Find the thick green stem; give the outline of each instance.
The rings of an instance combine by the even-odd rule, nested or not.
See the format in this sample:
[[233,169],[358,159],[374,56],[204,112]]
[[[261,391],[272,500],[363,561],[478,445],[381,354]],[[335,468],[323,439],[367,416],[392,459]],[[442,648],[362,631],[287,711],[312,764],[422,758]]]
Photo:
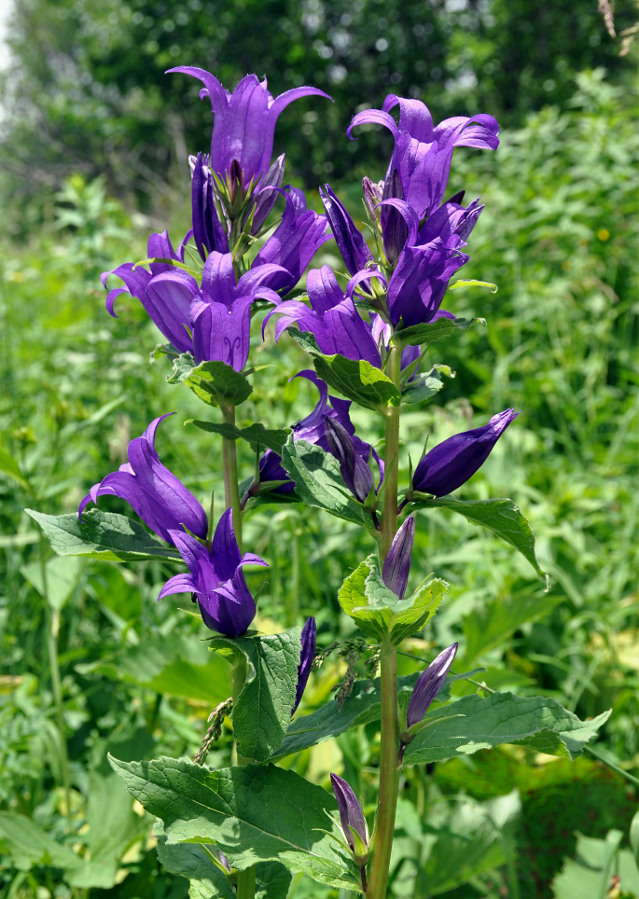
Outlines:
[[[254,866],[245,870],[238,872],[236,890],[237,899],[254,899],[255,891],[255,883],[256,879]],[[238,653],[232,669],[232,697],[235,705],[245,683],[247,666],[246,659],[243,654]],[[250,763],[250,760],[242,757],[235,748],[236,760],[237,766],[243,766]]]
[[386,889],[392,848],[399,780],[398,751],[397,684],[397,651],[395,646],[382,644],[380,662],[381,686],[381,730],[379,798],[375,822],[375,838],[367,894],[367,899],[386,899]]
[[[397,802],[399,775],[398,753],[399,747],[397,696],[397,648],[386,641],[381,646],[380,665],[381,687],[381,728],[379,796],[375,824],[375,835],[368,887],[366,893],[367,899],[385,899],[392,847]],[[398,466],[400,408],[392,406],[388,408],[385,431],[385,464],[383,506],[381,521],[380,561],[382,565],[395,536],[397,529]],[[401,372],[401,350],[392,347],[388,365],[388,375],[398,386]]]
[[[241,503],[239,488],[238,471],[235,439],[223,437],[223,462],[225,493],[225,508],[232,508],[233,527],[238,545],[241,552],[242,538]],[[235,425],[235,410],[233,406],[222,407],[223,422]]]

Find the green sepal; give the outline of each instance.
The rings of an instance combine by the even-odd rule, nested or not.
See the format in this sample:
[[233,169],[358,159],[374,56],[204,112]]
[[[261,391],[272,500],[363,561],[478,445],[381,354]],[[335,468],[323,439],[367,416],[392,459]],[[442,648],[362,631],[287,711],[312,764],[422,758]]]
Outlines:
[[356,865],[360,868],[367,864],[369,857],[369,848],[360,835],[350,824],[349,829],[352,835],[354,843],[354,848],[352,851],[353,859]]
[[300,638],[301,628],[295,627],[283,633],[274,635],[250,635],[237,638],[215,637],[210,642],[211,649],[233,663],[240,654],[246,661],[246,674],[244,684],[234,703],[232,715],[234,735],[239,756],[259,762],[265,761],[280,748],[289,725],[296,695],[301,647]]
[[414,346],[431,343],[450,336],[458,330],[466,330],[478,324],[485,326],[487,322],[482,318],[460,318],[450,319],[446,317],[442,317],[432,322],[397,329],[393,338],[393,343],[402,349],[407,346]]
[[221,407],[236,406],[244,402],[252,392],[252,387],[243,374],[236,371],[230,366],[220,361],[208,361],[197,364],[190,353],[183,353],[173,358],[173,374],[166,378],[169,383],[183,382],[202,400],[208,405]]
[[188,420],[185,424],[193,424],[200,429],[210,432],[218,433],[223,437],[236,440],[241,439],[249,443],[252,448],[256,453],[260,453],[268,448],[281,455],[283,446],[291,432],[291,428],[277,429],[267,429],[260,423],[255,423],[243,428],[239,428],[233,424],[225,422],[213,422],[198,420]]
[[379,642],[390,638],[391,644],[398,645],[409,635],[421,629],[435,613],[447,589],[446,583],[438,579],[423,582],[410,596],[401,599],[384,584],[378,560],[375,555],[371,555],[345,580],[338,594],[338,600],[344,612],[351,617],[364,633]]
[[151,535],[142,524],[125,516],[92,508],[83,512],[81,519],[76,513],[55,516],[28,509],[24,511],[39,524],[57,555],[78,555],[105,561],[138,561],[162,558],[172,560],[180,560],[179,552]]
[[538,564],[535,552],[535,537],[529,522],[515,503],[507,498],[495,498],[484,500],[457,500],[450,496],[438,497],[416,492],[410,494],[410,500],[416,508],[428,508],[437,507],[444,508],[462,515],[470,522],[483,526],[517,549],[533,567],[540,577],[545,578],[548,586],[548,577]]

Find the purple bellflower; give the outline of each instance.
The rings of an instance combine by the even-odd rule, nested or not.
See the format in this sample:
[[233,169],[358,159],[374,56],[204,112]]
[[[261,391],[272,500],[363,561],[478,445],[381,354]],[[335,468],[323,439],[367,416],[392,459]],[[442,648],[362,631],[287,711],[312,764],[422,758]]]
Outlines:
[[255,258],[253,265],[274,264],[282,267],[285,271],[276,272],[264,283],[281,294],[286,294],[295,287],[312,258],[321,245],[330,239],[326,217],[306,208],[306,201],[303,191],[287,185],[283,192],[286,198],[286,207],[281,221],[275,231],[267,240]]
[[169,416],[165,415],[153,420],[141,436],[133,439],[128,446],[128,462],[122,465],[118,471],[109,474],[100,482],[94,485],[79,505],[79,517],[90,502],[97,503],[98,496],[115,495],[127,501],[139,517],[159,536],[167,542],[175,545],[173,535],[182,533],[182,527],[205,540],[208,526],[206,513],[196,498],[160,461],[154,446],[156,431],[161,421]]
[[265,318],[264,326],[272,315],[282,316],[275,327],[275,339],[278,340],[284,330],[293,326],[313,334],[322,353],[327,355],[340,354],[350,359],[363,359],[378,368],[382,365],[378,345],[371,332],[371,326],[364,321],[357,310],[352,299],[344,294],[329,266],[325,265],[318,269],[311,269],[307,275],[307,289],[311,308],[301,301],[291,300],[282,302]]
[[266,78],[261,83],[255,74],[250,74],[243,77],[232,93],[224,89],[216,77],[203,69],[191,66],[181,66],[167,70],[171,73],[184,73],[198,78],[204,85],[200,93],[201,98],[208,97],[211,103],[214,119],[211,144],[210,167],[222,180],[230,174],[234,162],[239,166],[245,185],[253,180],[257,182],[268,170],[271,162],[275,126],[278,117],[287,105],[300,98],[311,95],[321,96],[331,100],[327,94],[317,88],[304,86],[288,90],[275,99],[268,90]]
[[[387,178],[395,169],[401,182],[403,199],[414,209],[420,220],[439,207],[446,189],[454,147],[465,146],[495,150],[499,144],[498,135],[499,127],[497,122],[491,115],[481,114],[471,117],[455,117],[447,119],[435,126],[428,108],[419,100],[404,99],[390,93],[385,99],[382,109],[369,109],[355,115],[347,131],[348,136],[352,139],[352,129],[361,124],[379,124],[388,128],[394,136],[394,148],[388,168]],[[395,106],[399,106],[400,113],[398,124],[389,113]]]
[[397,532],[394,538],[383,564],[382,577],[384,584],[402,600],[407,587],[411,561],[411,555],[415,532],[415,521],[413,515],[407,517]]
[[414,472],[412,484],[413,490],[439,497],[450,493],[470,479],[478,470],[488,457],[500,436],[519,413],[510,408],[494,415],[486,425],[454,435],[434,447],[421,459]]
[[356,863],[361,867],[366,864],[368,857],[368,835],[367,826],[361,806],[354,792],[346,780],[332,773],[330,777],[334,794],[337,801],[341,825],[347,842]]
[[210,629],[227,636],[234,637],[242,635],[248,628],[256,614],[255,602],[247,586],[242,569],[245,564],[269,565],[263,559],[252,553],[241,555],[235,536],[232,520],[232,511],[230,507],[219,520],[210,548],[189,534],[178,531],[171,531],[172,539],[190,572],[176,575],[169,579],[161,590],[158,600],[169,594],[182,593],[191,593],[197,601],[204,624]]
[[401,763],[406,745],[412,741],[420,729],[420,725],[433,701],[444,685],[448,673],[452,665],[459,645],[455,642],[438,654],[425,670],[419,677],[413,689],[406,711],[406,728],[400,733],[400,743],[399,762]]
[[[116,275],[124,282],[125,287],[111,289],[108,293],[106,301],[107,311],[115,318],[114,304],[117,297],[124,293],[128,293],[140,301],[147,313],[165,337],[181,352],[191,351],[191,343],[188,331],[190,297],[179,289],[180,281],[187,283],[194,280],[185,272],[178,269],[170,263],[152,262],[149,266],[150,272],[135,263],[126,263],[113,270],[102,274],[101,279],[104,287],[110,274]],[[168,236],[167,231],[150,235],[147,248],[148,258],[158,258],[183,262],[186,243],[191,235],[190,230],[175,252]],[[163,273],[169,273],[176,278],[160,290],[150,289],[152,279]]]
[[300,662],[298,668],[298,677],[295,700],[293,708],[291,712],[292,717],[299,705],[308,682],[315,653],[316,643],[316,623],[314,617],[309,617],[302,629],[300,638],[301,642]]

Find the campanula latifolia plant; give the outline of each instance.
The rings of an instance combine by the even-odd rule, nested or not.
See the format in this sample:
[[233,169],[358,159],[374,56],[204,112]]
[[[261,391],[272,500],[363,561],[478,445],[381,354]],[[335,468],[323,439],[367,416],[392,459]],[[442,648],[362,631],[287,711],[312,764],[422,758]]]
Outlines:
[[[195,760],[163,758],[142,762],[110,760],[133,796],[161,821],[166,838],[161,857],[179,868],[182,842],[202,845],[202,855],[190,857],[187,875],[217,896],[250,899],[277,879],[268,897],[284,899],[293,874],[374,899],[397,895],[389,881],[400,780],[410,783],[413,767],[509,742],[577,756],[607,716],[585,723],[548,697],[492,692],[453,667],[459,644],[437,647],[427,626],[446,596],[447,583],[424,572],[413,551],[424,508],[432,516],[456,513],[502,537],[541,576],[529,523],[511,499],[472,499],[463,491],[520,413],[510,408],[427,449],[431,418],[425,408],[444,385],[428,355],[485,321],[455,316],[455,292],[478,281],[452,280],[469,259],[467,251],[483,208],[478,199],[465,200],[463,186],[449,185],[455,148],[498,149],[498,122],[489,114],[459,116],[435,124],[424,102],[388,95],[381,106],[356,113],[344,140],[364,125],[385,127],[393,134],[393,154],[363,181],[363,228],[328,183],[319,190],[324,213],[315,212],[303,192],[285,183],[285,154],[272,159],[276,119],[290,102],[306,97],[319,104],[331,99],[317,87],[296,87],[275,98],[255,75],[246,75],[231,93],[205,69],[184,65],[170,71],[198,78],[214,113],[211,140],[190,157],[192,227],[175,248],[166,232],[150,235],[147,259],[127,261],[103,275],[108,313],[115,316],[123,293],[140,302],[165,340],[154,356],[166,363],[178,410],[184,386],[205,405],[210,419],[196,422],[217,443],[224,482],[223,510],[215,515],[209,497],[199,497],[161,462],[155,444],[160,422],[165,433],[176,421],[165,409],[129,444],[128,461],[116,472],[99,472],[77,511],[61,520],[36,515],[47,533],[61,532],[125,558],[165,558],[175,571],[158,594],[164,603],[183,593],[199,610],[210,647],[231,665],[232,696],[215,711],[217,718]],[[352,637],[379,666],[379,677],[364,677],[310,712],[304,698],[315,656],[328,652],[313,616],[273,633],[260,632],[260,595],[248,589],[246,570],[270,564],[243,543],[243,524],[257,506],[280,502],[297,503],[361,528],[371,550],[364,560],[353,558],[337,597]],[[263,408],[263,417],[239,428],[235,416],[265,372],[251,357],[251,347],[264,337],[297,341],[308,356],[305,368],[284,375],[308,379],[318,390],[318,402],[296,423],[271,420],[273,409]],[[356,792],[337,771],[317,784],[297,773],[293,757],[362,723],[377,728],[371,759],[359,774]],[[232,724],[233,748],[224,767],[208,768],[205,757],[225,715]],[[423,453],[409,460],[402,416],[407,407],[423,411]],[[414,662],[414,673],[398,678],[397,661],[407,638],[421,634],[433,650]],[[122,498],[155,536],[102,507],[108,494]],[[366,409],[378,432],[370,444],[356,433],[356,407]],[[339,264],[310,267],[317,250],[331,245]],[[247,441],[255,463],[246,472],[237,452],[238,441]]]

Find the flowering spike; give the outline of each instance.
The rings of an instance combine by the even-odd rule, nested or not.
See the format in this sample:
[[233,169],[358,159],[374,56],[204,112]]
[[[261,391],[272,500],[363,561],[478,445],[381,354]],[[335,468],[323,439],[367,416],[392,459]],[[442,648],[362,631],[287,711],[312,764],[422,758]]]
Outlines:
[[510,408],[492,417],[486,425],[453,436],[437,445],[422,458],[414,472],[412,484],[414,490],[439,497],[450,493],[470,479],[486,460],[501,435],[519,413]]
[[418,679],[413,690],[407,709],[406,722],[408,728],[422,721],[430,705],[441,689],[444,684],[446,677],[455,657],[459,644],[455,642],[438,654]]
[[315,652],[316,642],[316,623],[314,617],[309,617],[302,629],[300,640],[301,644],[300,662],[298,668],[298,678],[295,701],[291,714],[292,717],[298,707],[308,681]]
[[386,586],[402,599],[406,590],[409,575],[412,549],[415,531],[415,521],[413,515],[407,517],[397,532],[386,557],[384,561],[382,577]]
[[[353,831],[360,837],[365,847],[368,846],[367,826],[361,806],[349,784],[342,778],[332,773],[330,777],[334,794],[337,801],[341,825],[348,844],[352,852],[355,852],[355,841]],[[356,858],[356,863],[365,864],[366,858]]]

